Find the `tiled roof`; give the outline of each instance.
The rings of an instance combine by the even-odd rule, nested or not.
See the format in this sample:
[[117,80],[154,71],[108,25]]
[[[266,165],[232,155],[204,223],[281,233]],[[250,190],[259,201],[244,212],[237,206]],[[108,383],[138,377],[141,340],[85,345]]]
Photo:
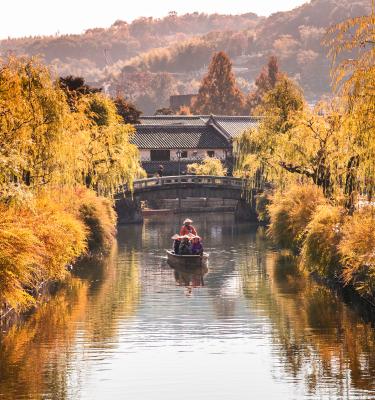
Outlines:
[[195,125],[204,126],[208,120],[210,116],[196,116],[170,115],[172,116],[166,115],[159,115],[157,116],[145,116],[140,118],[140,123],[143,125]]
[[208,123],[216,127],[225,134],[226,134],[230,137],[235,137],[241,135],[245,131],[250,129],[259,127],[262,117],[246,116],[218,116],[212,115],[209,120]]
[[139,149],[193,149],[200,148],[205,149],[212,148],[210,149],[227,148],[228,146],[228,142],[214,127],[207,125],[144,125],[140,124],[136,126],[136,133],[132,141]]

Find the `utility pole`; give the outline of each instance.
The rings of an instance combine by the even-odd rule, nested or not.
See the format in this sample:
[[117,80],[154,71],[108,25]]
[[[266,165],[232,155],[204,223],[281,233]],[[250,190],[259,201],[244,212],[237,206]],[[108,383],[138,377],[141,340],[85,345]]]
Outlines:
[[[180,177],[181,173],[181,169],[180,162],[182,153],[180,149],[178,149],[176,153],[178,160],[178,174]],[[181,200],[180,189],[178,189],[178,206],[180,212],[181,210]]]

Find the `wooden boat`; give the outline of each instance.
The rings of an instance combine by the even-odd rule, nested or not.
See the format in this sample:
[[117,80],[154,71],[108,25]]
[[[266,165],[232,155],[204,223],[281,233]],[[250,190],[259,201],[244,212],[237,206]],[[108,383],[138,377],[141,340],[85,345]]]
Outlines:
[[205,253],[204,252],[202,256],[198,255],[178,255],[171,251],[167,250],[167,254],[168,262],[171,267],[194,268],[198,268],[207,267],[209,254]]

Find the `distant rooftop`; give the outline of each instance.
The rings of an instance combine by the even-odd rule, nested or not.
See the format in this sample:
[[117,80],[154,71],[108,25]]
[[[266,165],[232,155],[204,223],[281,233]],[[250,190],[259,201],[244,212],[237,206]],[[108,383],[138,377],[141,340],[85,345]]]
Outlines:
[[143,125],[200,125],[202,126],[206,124],[210,116],[206,116],[194,115],[190,116],[180,115],[157,115],[155,116],[142,116],[140,119],[140,123]]
[[231,146],[232,139],[238,136],[248,129],[253,129],[258,127],[263,117],[245,116],[187,115],[158,115],[156,116],[144,116],[140,118],[140,124],[136,124],[136,134],[132,142],[142,149],[195,148],[227,148]]
[[258,128],[263,117],[249,116],[220,116],[212,115],[207,123],[217,127],[223,134],[227,134],[231,138],[237,137],[242,134],[246,130]]
[[177,126],[169,125],[137,125],[137,131],[131,142],[141,149],[200,149],[224,149],[228,147],[228,142],[214,127],[207,125],[189,125],[191,126],[183,125]]

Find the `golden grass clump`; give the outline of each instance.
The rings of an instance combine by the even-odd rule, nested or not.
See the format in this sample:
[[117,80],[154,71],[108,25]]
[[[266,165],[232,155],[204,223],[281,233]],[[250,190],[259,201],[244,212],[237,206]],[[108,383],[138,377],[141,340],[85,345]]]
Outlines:
[[303,243],[301,253],[301,266],[311,272],[315,272],[324,277],[338,277],[341,271],[339,264],[338,246],[341,236],[341,226],[344,213],[341,208],[328,205],[318,207],[311,220],[307,226],[306,233]]
[[375,208],[370,206],[355,212],[352,216],[348,216],[345,220],[342,228],[343,236],[339,246],[339,251],[343,268],[342,276],[343,280],[346,284],[351,284],[362,294],[375,294]]
[[44,196],[34,200],[30,206],[22,205],[8,205],[0,204],[0,304],[9,306],[17,310],[23,310],[29,308],[35,301],[32,295],[43,281],[63,278],[66,272],[66,265],[74,260],[80,255],[85,252],[87,232],[83,223]]
[[116,225],[117,217],[113,207],[113,203],[110,199],[98,196],[92,191],[84,189],[77,192],[78,198],[78,218],[84,223],[88,230],[88,250],[91,252],[99,252],[108,253],[112,246],[116,232]]
[[328,204],[324,196],[321,189],[314,185],[292,185],[284,192],[277,192],[271,199],[271,203],[268,207],[268,211],[270,216],[270,224],[268,233],[278,246],[297,252],[301,247],[308,223],[310,222],[311,218],[318,206]]
[[49,197],[38,197],[36,201],[35,224],[34,230],[36,235],[43,244],[45,249],[42,263],[48,267],[49,276],[46,276],[47,279],[61,279],[65,273],[65,268],[61,268],[72,262],[86,251],[88,231],[83,222],[78,219],[73,213],[65,209],[64,205]]
[[34,301],[31,295],[23,289],[26,286],[31,286],[33,274],[37,269],[37,265],[41,262],[42,256],[42,245],[34,233],[33,228],[29,223],[19,217],[13,208],[6,207],[0,203],[0,306],[0,310],[4,305],[8,305],[12,307],[17,307],[24,309],[30,306]]
[[107,252],[112,246],[115,234],[116,216],[110,200],[98,196],[91,190],[82,187],[73,189],[49,190],[41,193],[25,202],[14,201],[0,204],[0,310],[11,307],[18,311],[23,311],[31,307],[36,302],[34,297],[41,283],[52,280],[63,280],[67,272],[66,266],[74,261],[88,250],[92,252]]

